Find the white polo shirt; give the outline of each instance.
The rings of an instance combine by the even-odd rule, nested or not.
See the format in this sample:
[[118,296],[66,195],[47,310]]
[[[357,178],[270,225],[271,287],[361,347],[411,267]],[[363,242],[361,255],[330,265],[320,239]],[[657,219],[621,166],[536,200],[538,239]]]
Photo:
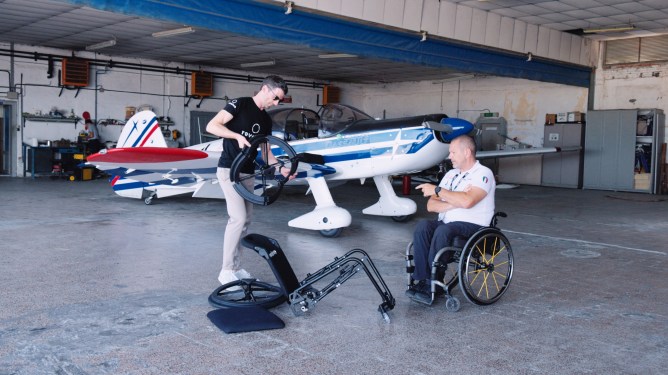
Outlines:
[[474,206],[468,209],[462,208],[456,208],[439,214],[439,219],[445,223],[460,221],[468,222],[484,226],[488,226],[494,214],[495,206],[494,198],[496,185],[493,173],[490,169],[482,165],[477,160],[473,167],[467,171],[463,173],[458,169],[453,169],[447,172],[439,185],[445,190],[454,191],[463,191],[473,186],[483,189],[487,194],[483,199]]

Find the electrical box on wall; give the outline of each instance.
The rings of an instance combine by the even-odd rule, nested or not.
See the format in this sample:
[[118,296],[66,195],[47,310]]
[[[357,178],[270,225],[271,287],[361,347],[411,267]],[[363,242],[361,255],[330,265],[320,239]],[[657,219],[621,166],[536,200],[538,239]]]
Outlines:
[[323,86],[323,105],[325,105],[331,103],[340,103],[340,88],[328,85]]
[[84,59],[76,58],[62,58],[61,84],[64,86],[87,87],[89,80],[89,61]]
[[200,72],[193,72],[191,76],[191,95],[195,96],[204,97],[208,97],[213,95],[213,75],[208,72],[198,71]]

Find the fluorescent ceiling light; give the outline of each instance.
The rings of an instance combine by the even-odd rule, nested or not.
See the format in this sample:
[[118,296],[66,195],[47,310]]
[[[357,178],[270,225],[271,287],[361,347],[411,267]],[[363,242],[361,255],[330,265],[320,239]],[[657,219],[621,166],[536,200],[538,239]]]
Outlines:
[[586,34],[593,33],[598,33],[619,32],[628,31],[636,29],[634,25],[624,25],[626,26],[609,27],[593,28],[583,29],[582,32]]
[[115,46],[117,42],[115,38],[111,40],[105,41],[90,45],[89,45],[84,48],[88,51],[96,50],[109,47]]
[[333,58],[355,58],[358,56],[357,55],[342,53],[334,53],[330,54],[322,54],[318,55],[318,58],[324,59]]
[[240,67],[243,68],[259,67],[266,66],[272,66],[276,64],[275,60],[270,60],[266,61],[254,62],[248,63],[244,63],[240,64]]
[[192,27],[184,27],[182,28],[168,30],[157,32],[152,33],[152,36],[156,38],[167,37],[190,33],[194,32],[196,30]]

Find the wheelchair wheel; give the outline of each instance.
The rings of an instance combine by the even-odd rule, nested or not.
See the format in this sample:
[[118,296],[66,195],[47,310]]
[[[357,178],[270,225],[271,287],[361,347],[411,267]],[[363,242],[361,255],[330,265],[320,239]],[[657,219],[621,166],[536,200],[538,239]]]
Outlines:
[[[268,205],[274,202],[280,194],[284,184],[289,180],[279,173],[281,167],[289,168],[289,175],[295,174],[298,166],[298,157],[294,150],[288,143],[274,136],[262,136],[254,138],[249,147],[246,147],[234,160],[230,169],[230,178],[237,193],[249,202],[260,205]],[[267,150],[271,149],[277,160],[274,164],[269,163]],[[249,165],[253,166],[254,174],[243,174],[240,170]],[[253,181],[252,189],[248,189],[242,182],[249,179]]]
[[245,307],[253,305],[261,306],[267,308],[274,307],[286,301],[283,289],[281,287],[253,279],[242,279],[221,286],[214,290],[209,297],[209,303],[215,307]]
[[453,296],[451,296],[446,298],[446,310],[450,312],[455,312],[459,311],[461,306],[460,303],[459,299]]
[[488,305],[497,301],[506,291],[512,278],[513,268],[513,254],[508,239],[496,228],[485,228],[475,234],[470,238],[462,252],[459,268],[459,282],[461,290],[468,301],[478,305]]

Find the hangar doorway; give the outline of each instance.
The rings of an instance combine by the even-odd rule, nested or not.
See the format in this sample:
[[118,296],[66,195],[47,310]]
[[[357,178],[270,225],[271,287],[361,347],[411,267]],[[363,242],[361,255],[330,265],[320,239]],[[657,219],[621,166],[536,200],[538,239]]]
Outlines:
[[12,175],[12,160],[14,160],[13,153],[13,145],[11,120],[12,118],[12,105],[0,102],[0,175]]

